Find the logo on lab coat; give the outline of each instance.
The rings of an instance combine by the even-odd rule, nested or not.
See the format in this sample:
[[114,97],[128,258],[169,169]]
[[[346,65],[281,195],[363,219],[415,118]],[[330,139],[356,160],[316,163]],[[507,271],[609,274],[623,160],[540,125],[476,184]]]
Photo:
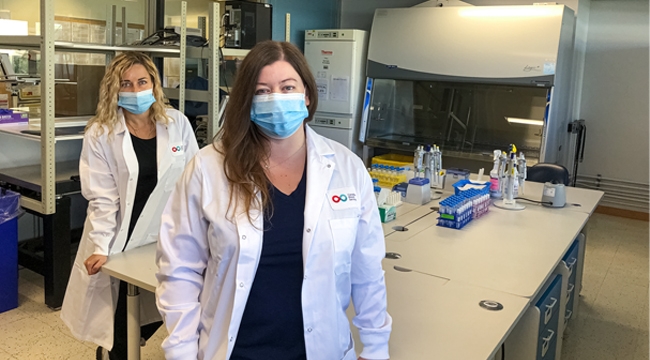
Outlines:
[[347,194],[333,195],[331,199],[334,203],[345,202],[349,200],[350,201],[356,201],[356,194],[354,193],[349,193]]
[[350,188],[335,189],[328,192],[329,202],[333,210],[339,210],[351,208],[358,208],[359,206],[356,192],[354,188],[348,187]]

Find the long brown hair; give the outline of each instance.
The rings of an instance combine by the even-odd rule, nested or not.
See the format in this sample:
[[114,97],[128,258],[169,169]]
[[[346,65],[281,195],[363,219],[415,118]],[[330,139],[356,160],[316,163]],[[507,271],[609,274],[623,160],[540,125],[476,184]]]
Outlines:
[[[148,56],[142,53],[127,51],[116,56],[107,67],[105,74],[100,84],[99,100],[96,111],[96,115],[87,122],[86,131],[95,123],[106,126],[109,130],[108,135],[111,135],[118,121],[117,115],[118,105],[118,96],[123,73],[138,63],[143,66],[150,76],[153,86],[153,94],[156,101],[150,108],[150,117],[153,122],[160,121],[166,124],[169,120],[166,113],[167,103],[161,84],[156,66]],[[98,135],[102,135],[104,126],[98,126],[96,130]]]
[[[250,209],[255,208],[261,210],[268,208],[270,201],[268,185],[268,181],[261,163],[267,159],[270,151],[268,140],[251,120],[250,115],[253,98],[260,73],[263,68],[280,60],[288,62],[295,70],[303,81],[310,103],[308,107],[309,115],[305,121],[311,120],[317,108],[318,94],[315,81],[306,60],[298,48],[287,42],[278,42],[269,40],[259,43],[252,48],[239,67],[229,101],[225,113],[225,123],[216,138],[220,138],[220,144],[213,143],[214,148],[224,155],[224,170],[230,186],[230,196],[229,209],[237,209],[241,201],[251,222]],[[261,203],[257,196],[257,191],[261,196]]]

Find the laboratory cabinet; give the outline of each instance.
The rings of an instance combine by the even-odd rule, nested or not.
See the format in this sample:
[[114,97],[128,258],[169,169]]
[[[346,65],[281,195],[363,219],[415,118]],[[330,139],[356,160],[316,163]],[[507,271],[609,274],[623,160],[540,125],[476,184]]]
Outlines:
[[514,360],[528,359],[547,360],[557,360],[558,336],[562,319],[560,308],[562,301],[562,284],[563,278],[561,274],[554,274],[547,283],[542,294],[535,299],[519,321],[506,341],[504,346],[505,350],[505,359]]
[[577,286],[576,288],[577,269],[581,264],[578,263],[579,240],[576,238],[571,244],[556,268],[555,274],[562,274],[561,298],[561,302],[559,303],[560,319],[558,327],[558,344],[556,358],[558,360],[560,359],[564,332],[569,320],[574,312],[573,307],[574,302],[572,301],[575,297]]

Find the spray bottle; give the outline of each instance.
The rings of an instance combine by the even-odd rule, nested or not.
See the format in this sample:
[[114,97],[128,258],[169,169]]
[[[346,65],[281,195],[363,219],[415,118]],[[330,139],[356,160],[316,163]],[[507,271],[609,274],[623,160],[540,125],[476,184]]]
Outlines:
[[490,194],[492,198],[501,198],[502,194],[501,191],[501,187],[499,181],[500,174],[499,173],[500,169],[499,169],[501,161],[501,154],[502,154],[501,150],[493,150],[493,156],[494,166],[490,173]]

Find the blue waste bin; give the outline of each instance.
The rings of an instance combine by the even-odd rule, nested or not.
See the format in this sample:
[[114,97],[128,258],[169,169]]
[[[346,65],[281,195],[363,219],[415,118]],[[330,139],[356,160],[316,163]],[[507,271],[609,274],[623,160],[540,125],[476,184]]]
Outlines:
[[20,205],[20,195],[14,192],[3,190],[0,193],[0,298],[0,313],[16,308],[18,303],[18,217],[22,212]]

